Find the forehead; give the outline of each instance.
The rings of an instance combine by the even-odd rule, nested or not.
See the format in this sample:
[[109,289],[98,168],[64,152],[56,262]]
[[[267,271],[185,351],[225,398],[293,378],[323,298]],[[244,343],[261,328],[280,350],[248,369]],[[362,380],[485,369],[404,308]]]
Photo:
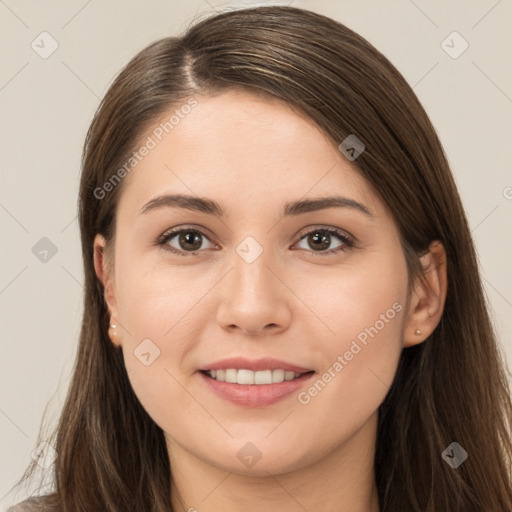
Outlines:
[[358,171],[339,151],[337,145],[311,120],[280,100],[261,97],[243,91],[231,90],[213,97],[196,95],[194,108],[186,108],[187,100],[170,108],[143,134],[137,147],[151,147],[126,176],[119,208],[140,209],[150,198],[163,193],[181,193],[213,197],[229,207],[239,203],[241,208],[259,204],[282,203],[310,195],[319,196],[335,192],[367,204],[374,211],[383,207],[374,191]]

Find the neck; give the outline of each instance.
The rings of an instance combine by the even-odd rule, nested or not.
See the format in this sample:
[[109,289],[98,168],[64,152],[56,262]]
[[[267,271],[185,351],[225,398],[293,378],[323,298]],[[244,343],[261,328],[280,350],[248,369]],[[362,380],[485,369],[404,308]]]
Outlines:
[[171,463],[171,501],[174,512],[215,512],[219,510],[226,512],[243,510],[247,512],[258,512],[262,510],[285,512],[295,512],[299,510],[314,510],[318,512],[380,512],[374,472],[374,463],[377,417],[377,412],[365,425],[349,439],[329,452],[326,456],[300,469],[284,473],[267,472],[267,476],[251,476],[223,470],[192,454],[169,438],[167,442]]

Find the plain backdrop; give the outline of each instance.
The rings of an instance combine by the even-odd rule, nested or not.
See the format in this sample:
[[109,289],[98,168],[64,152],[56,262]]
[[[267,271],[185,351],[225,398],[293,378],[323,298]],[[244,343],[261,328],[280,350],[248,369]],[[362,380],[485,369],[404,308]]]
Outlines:
[[[50,402],[51,418],[56,419],[65,396],[77,346],[82,310],[83,279],[80,242],[76,215],[81,151],[87,129],[101,98],[118,72],[135,54],[155,39],[182,33],[195,15],[212,11],[268,4],[272,2],[170,1],[73,0],[68,2],[0,0],[1,65],[0,70],[0,128],[1,160],[0,217],[2,241],[0,287],[1,329],[0,376],[0,510],[14,503],[16,497],[6,493],[30,461],[45,406]],[[481,273],[503,352],[512,367],[512,169],[512,66],[512,0],[433,1],[295,0],[290,4],[330,16],[362,35],[393,62],[411,85],[430,116],[444,146],[464,204],[478,252]],[[47,260],[41,262],[40,246],[48,249]]]

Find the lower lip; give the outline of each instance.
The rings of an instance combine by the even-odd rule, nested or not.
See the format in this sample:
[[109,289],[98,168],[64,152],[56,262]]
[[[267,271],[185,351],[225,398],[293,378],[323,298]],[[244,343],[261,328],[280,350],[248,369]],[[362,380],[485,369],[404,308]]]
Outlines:
[[309,373],[290,381],[284,381],[280,383],[257,385],[245,385],[218,381],[199,371],[200,375],[213,392],[222,398],[235,404],[246,407],[265,407],[275,403],[298,391],[304,384],[310,380],[314,373]]

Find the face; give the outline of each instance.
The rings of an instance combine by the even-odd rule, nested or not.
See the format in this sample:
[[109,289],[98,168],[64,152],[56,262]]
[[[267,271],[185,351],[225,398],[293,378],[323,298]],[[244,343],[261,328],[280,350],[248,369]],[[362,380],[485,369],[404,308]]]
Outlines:
[[[244,92],[230,91],[215,97],[196,97],[198,104],[159,140],[155,135],[160,119],[142,139],[151,136],[156,143],[125,179],[117,210],[114,272],[109,278],[111,311],[133,389],[145,409],[164,432],[170,449],[183,450],[203,461],[229,471],[255,475],[267,471],[277,474],[303,468],[340,449],[374,419],[394,377],[403,343],[408,276],[397,228],[388,209],[353,165],[312,122],[278,101],[263,99]],[[199,197],[216,202],[221,212],[192,207]],[[343,205],[316,205],[308,201],[336,197],[351,200]],[[150,202],[163,195],[188,195],[178,203]],[[215,376],[228,382],[216,381],[202,370],[216,369]],[[246,456],[262,457],[253,467]]]

